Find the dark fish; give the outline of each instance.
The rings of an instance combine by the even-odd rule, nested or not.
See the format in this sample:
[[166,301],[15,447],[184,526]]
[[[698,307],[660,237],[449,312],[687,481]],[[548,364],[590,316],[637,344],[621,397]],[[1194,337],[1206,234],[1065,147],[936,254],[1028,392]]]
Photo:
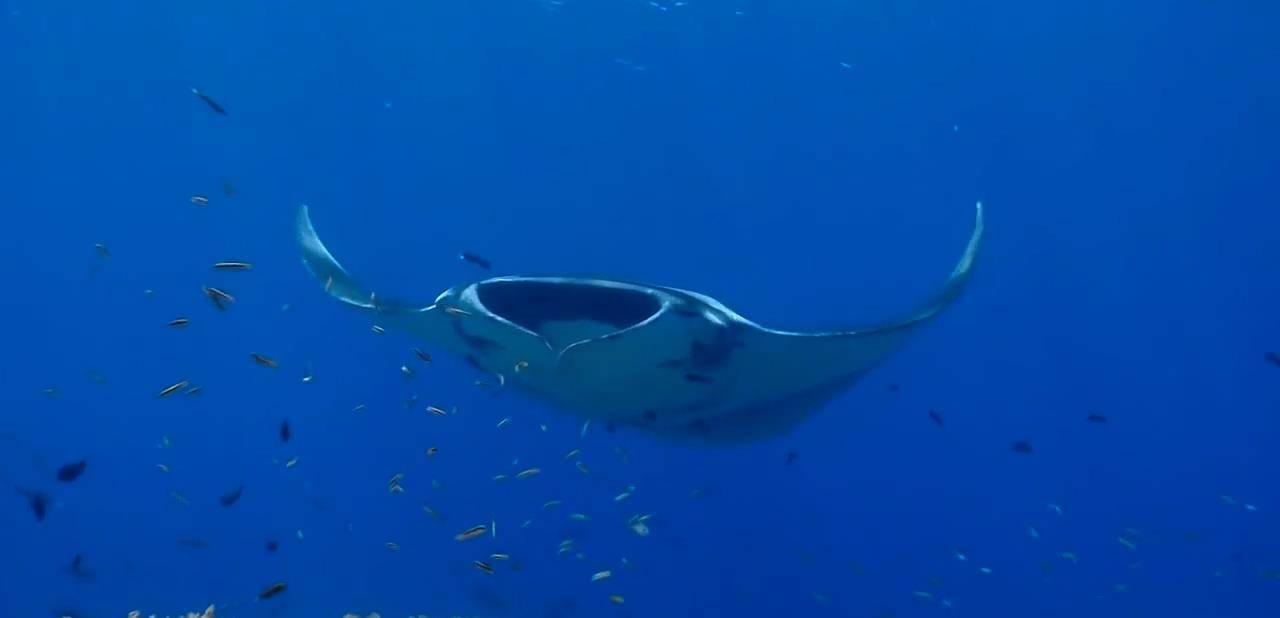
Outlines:
[[791,451],[787,453],[784,461],[785,465],[790,465],[794,463],[798,458],[798,451]]
[[616,424],[612,421],[606,422],[605,428],[608,433],[615,433],[616,429]]
[[897,384],[890,384],[887,389],[891,392],[899,392],[901,387]]
[[287,584],[283,582],[277,582],[263,590],[258,595],[258,599],[263,600],[269,599],[278,595],[285,591],[287,588]]
[[935,424],[940,427],[944,426],[944,421],[941,415],[937,411],[933,410],[929,410],[928,415]]
[[253,361],[258,365],[270,368],[276,368],[279,366],[277,361],[269,357],[259,353],[251,353],[250,356]]
[[279,546],[278,542],[274,540],[268,540],[265,544],[265,548],[268,553],[273,553],[278,550]]
[[1011,448],[1014,452],[1022,454],[1029,454],[1033,452],[1033,448],[1029,442],[1025,440],[1020,440],[1012,443]]
[[235,198],[238,192],[236,188],[229,179],[224,177],[221,180],[222,189],[225,196],[230,199]]
[[17,491],[26,498],[35,518],[37,522],[44,522],[50,502],[50,497],[46,494],[37,490],[29,490],[18,488]]
[[203,101],[215,112],[226,117],[227,111],[221,105],[203,92],[196,88],[191,88],[191,92]]
[[1268,362],[1275,366],[1280,367],[1280,353],[1274,352],[1268,352],[1264,354],[1264,359]]
[[709,377],[701,374],[693,373],[685,373],[684,377],[687,381],[697,383],[711,383],[713,380]]
[[76,554],[67,568],[67,573],[79,581],[88,581],[95,578],[95,572],[84,567],[83,562],[83,556],[80,554]]
[[236,503],[240,498],[244,489],[244,485],[242,484],[230,492],[225,494],[219,498],[220,504],[224,507],[229,507]]
[[279,429],[279,437],[282,442],[289,442],[292,436],[292,433],[290,425],[287,419],[281,422]]
[[196,549],[204,549],[209,546],[208,542],[201,539],[191,538],[182,538],[177,540],[177,544],[181,547]]
[[74,482],[83,474],[87,466],[87,461],[82,460],[64,465],[57,470],[56,477],[59,482]]
[[430,354],[421,350],[417,348],[413,348],[413,353],[422,361],[428,363],[432,363],[432,358]]
[[463,251],[465,252],[459,253],[459,259],[466,262],[470,263],[487,270],[491,268],[491,263],[486,259],[475,254]]
[[1089,421],[1095,423],[1107,423],[1109,419],[1105,416],[1097,413],[1091,413],[1085,418]]

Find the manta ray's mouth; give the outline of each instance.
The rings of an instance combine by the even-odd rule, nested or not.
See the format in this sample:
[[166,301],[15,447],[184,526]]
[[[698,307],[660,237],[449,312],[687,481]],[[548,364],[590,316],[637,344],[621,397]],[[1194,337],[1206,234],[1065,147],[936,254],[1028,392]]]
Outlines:
[[618,285],[605,285],[573,281],[522,279],[492,280],[479,284],[476,291],[479,302],[491,313],[530,331],[545,336],[567,324],[578,324],[578,329],[597,331],[593,333],[579,332],[578,336],[590,336],[625,329],[647,320],[663,308],[660,298],[641,290]]

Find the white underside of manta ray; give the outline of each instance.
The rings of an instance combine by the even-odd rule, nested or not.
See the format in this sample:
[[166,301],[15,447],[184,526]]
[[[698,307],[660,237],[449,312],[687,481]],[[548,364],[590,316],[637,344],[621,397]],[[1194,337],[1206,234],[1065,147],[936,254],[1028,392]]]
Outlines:
[[505,276],[448,289],[426,307],[393,302],[358,285],[318,239],[305,204],[297,215],[296,229],[305,263],[330,295],[350,305],[378,313],[379,323],[408,332],[430,346],[459,355],[481,370],[502,375],[506,383],[559,407],[587,418],[641,428],[663,437],[711,443],[746,441],[785,433],[821,408],[899,348],[908,336],[958,297],[970,275],[983,233],[982,203],[977,204],[976,223],[964,253],[940,292],[910,316],[881,326],[833,332],[801,333],[768,329],[747,320],[707,295],[666,287],[587,278]]

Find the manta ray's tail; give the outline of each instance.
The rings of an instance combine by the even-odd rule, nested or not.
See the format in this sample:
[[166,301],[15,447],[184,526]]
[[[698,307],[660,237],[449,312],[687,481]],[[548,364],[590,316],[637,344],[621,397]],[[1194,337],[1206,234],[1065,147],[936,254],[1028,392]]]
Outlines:
[[296,232],[304,263],[314,276],[323,283],[328,294],[348,304],[367,309],[379,309],[381,305],[377,295],[365,289],[348,274],[327,249],[318,237],[312,224],[307,205],[301,205],[296,220]]

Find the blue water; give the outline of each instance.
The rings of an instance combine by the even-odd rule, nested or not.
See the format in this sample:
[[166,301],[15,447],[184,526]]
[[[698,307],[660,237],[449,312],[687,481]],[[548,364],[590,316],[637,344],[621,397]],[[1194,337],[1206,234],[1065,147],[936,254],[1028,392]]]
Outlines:
[[[689,1],[291,2],[0,2],[0,191],[6,347],[0,429],[0,617],[166,615],[219,605],[219,616],[628,616],[1160,616],[1280,616],[1279,368],[1263,356],[1280,348],[1280,242],[1277,6],[1201,2]],[[406,333],[371,334],[370,319],[327,298],[299,262],[290,226],[299,203],[309,203],[327,244],[373,288],[428,303],[443,289],[487,276],[455,256],[467,250],[492,260],[495,273],[608,276],[704,291],[758,323],[797,330],[857,326],[904,314],[939,286],[965,244],[976,200],[988,205],[988,238],[967,293],[898,354],[792,434],[741,446],[674,445],[631,428],[605,429],[522,398],[473,386],[483,376],[447,354],[424,366]],[[202,284],[227,288],[238,300],[221,313],[201,293]],[[455,542],[453,534],[492,519],[497,537]],[[83,458],[86,473],[72,484],[54,480],[57,467]],[[204,387],[197,396],[155,397],[178,379]],[[21,490],[49,495],[48,516],[38,522]],[[512,555],[488,576],[470,565],[496,551]],[[212,272],[212,262],[252,260],[251,272]],[[636,513],[652,513],[647,538],[626,528]],[[226,106],[221,117],[189,92],[195,86]],[[544,469],[535,479],[492,481],[532,465]],[[243,498],[228,508],[217,499],[243,482]],[[255,595],[277,580],[289,589],[262,602]],[[422,412],[425,403],[459,410],[445,419]],[[279,360],[276,370],[253,364],[253,351]],[[590,476],[563,457],[578,447]],[[404,494],[386,491],[395,473],[404,473]],[[92,577],[67,572],[76,553]]]

